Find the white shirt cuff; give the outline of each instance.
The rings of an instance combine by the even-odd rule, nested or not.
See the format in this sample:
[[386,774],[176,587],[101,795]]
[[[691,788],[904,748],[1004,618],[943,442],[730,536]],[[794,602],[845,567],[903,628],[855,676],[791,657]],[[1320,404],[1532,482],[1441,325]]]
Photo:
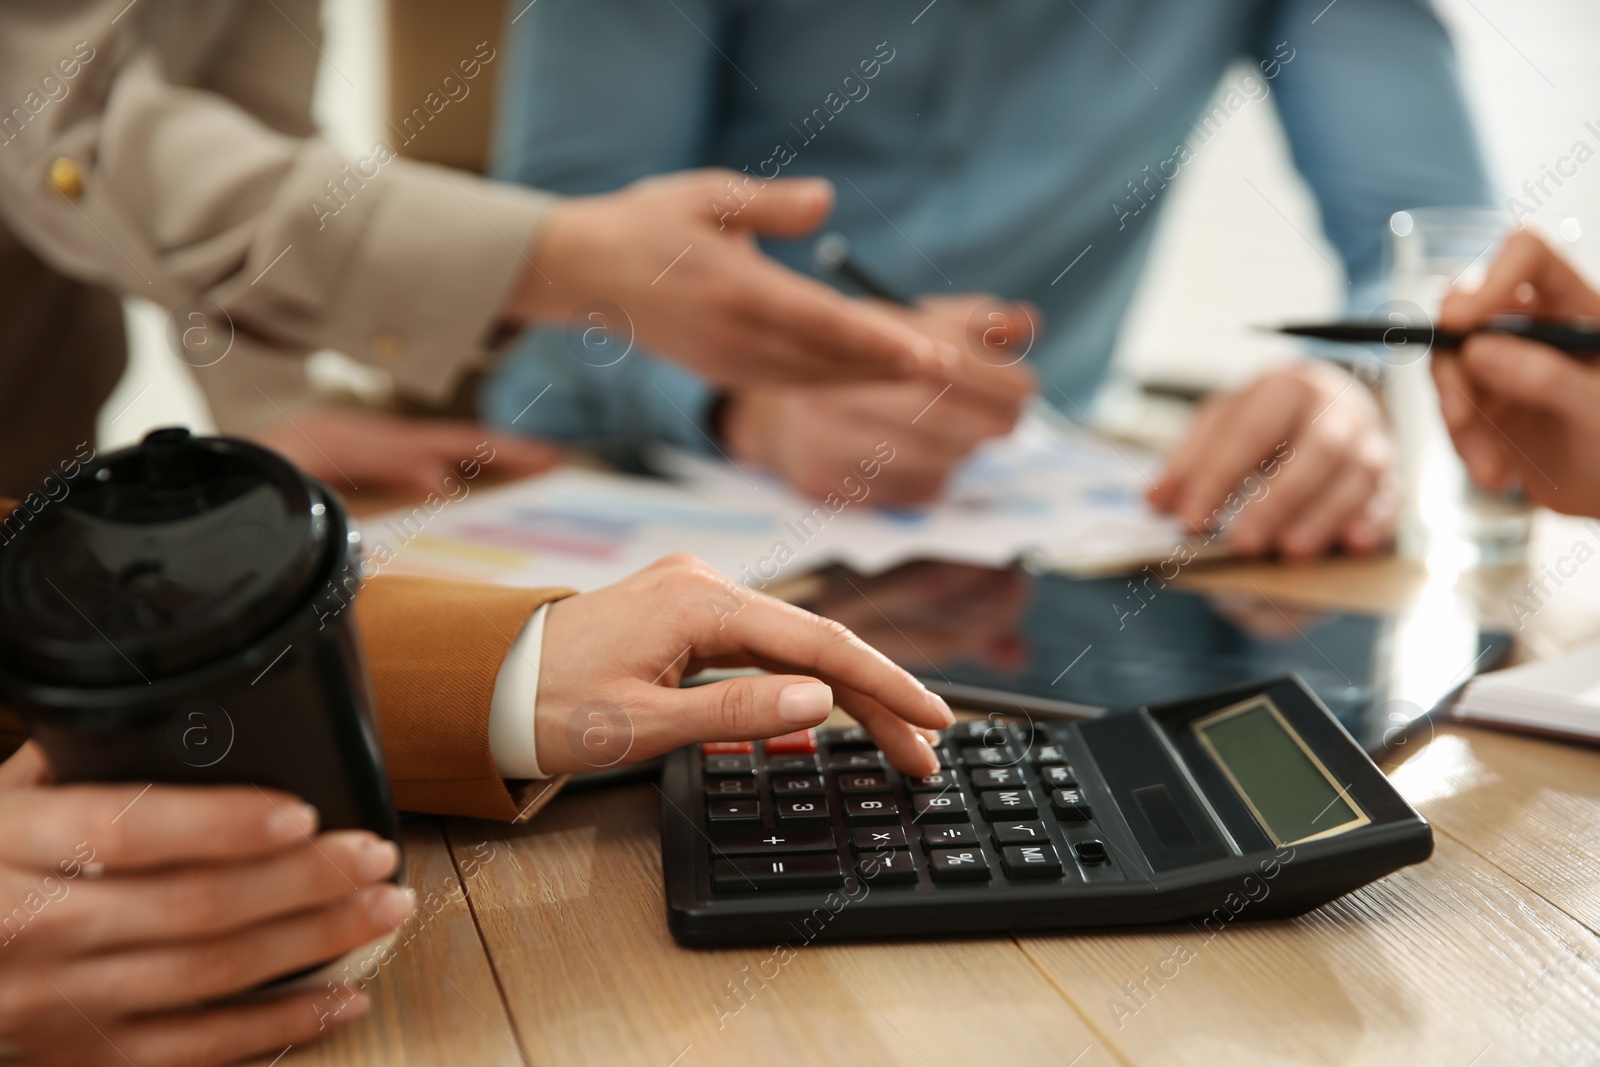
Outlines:
[[548,778],[538,764],[535,737],[535,716],[543,633],[548,603],[534,612],[512,644],[498,673],[492,696],[489,723],[489,736],[493,758],[500,776],[509,779]]

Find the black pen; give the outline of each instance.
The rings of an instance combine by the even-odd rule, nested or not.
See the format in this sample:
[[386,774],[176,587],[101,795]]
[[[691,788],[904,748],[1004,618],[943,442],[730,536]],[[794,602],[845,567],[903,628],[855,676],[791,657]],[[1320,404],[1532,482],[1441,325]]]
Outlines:
[[[814,250],[814,261],[819,270],[828,272],[848,282],[869,296],[903,307],[916,307],[916,300],[883,282],[859,265],[850,255],[848,239],[838,232],[830,232],[819,238]],[[1036,395],[1029,399],[1029,408],[1051,425],[1067,424],[1065,417],[1041,397]]]
[[830,232],[819,238],[814,250],[814,261],[819,270],[829,272],[859,289],[867,295],[883,301],[905,307],[914,307],[916,302],[913,298],[882,282],[864,269],[851,257],[848,239],[840,233]]
[[1498,333],[1521,338],[1553,347],[1574,358],[1584,360],[1600,357],[1600,327],[1588,322],[1563,323],[1520,315],[1492,317],[1485,325],[1466,334],[1451,333],[1428,326],[1387,325],[1374,322],[1345,322],[1318,324],[1295,324],[1273,328],[1276,333],[1348,344],[1379,344],[1392,348],[1416,344],[1439,350],[1459,349],[1469,335],[1481,333]]

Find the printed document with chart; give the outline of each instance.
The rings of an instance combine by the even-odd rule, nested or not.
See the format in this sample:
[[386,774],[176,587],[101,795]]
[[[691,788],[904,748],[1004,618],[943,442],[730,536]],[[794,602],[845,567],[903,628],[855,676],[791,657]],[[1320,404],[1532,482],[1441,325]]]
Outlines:
[[836,563],[870,575],[918,557],[1000,567],[1025,557],[1056,570],[1106,572],[1168,557],[1186,535],[1176,520],[1155,514],[1143,499],[1160,461],[1148,452],[1106,440],[1088,431],[1030,415],[1010,437],[986,443],[961,467],[941,500],[926,509],[885,509],[873,504],[872,481],[857,471],[824,501],[807,500],[770,475],[711,458],[662,449],[654,459],[665,480],[568,467],[538,478],[475,490],[463,498],[372,516],[360,524],[370,551],[388,559],[384,568],[521,586],[566,585],[586,590],[608,584],[670,552],[688,551],[752,588]]

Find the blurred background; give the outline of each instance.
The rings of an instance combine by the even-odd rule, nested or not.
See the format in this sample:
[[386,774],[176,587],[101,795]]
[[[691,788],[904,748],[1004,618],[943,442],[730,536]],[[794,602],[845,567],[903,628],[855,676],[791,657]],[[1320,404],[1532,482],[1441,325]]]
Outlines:
[[[1116,362],[1122,380],[1204,387],[1236,383],[1268,364],[1293,357],[1294,348],[1251,329],[1255,325],[1339,315],[1342,289],[1334,253],[1321,236],[1313,200],[1290,163],[1271,97],[1247,104],[1204,148],[1173,186],[1150,265],[1126,321]],[[1454,35],[1466,88],[1479,122],[1486,155],[1502,201],[1582,139],[1600,150],[1600,139],[1584,123],[1600,124],[1600,5],[1563,0],[1435,0]],[[315,110],[331,141],[352,156],[365,155],[383,134],[393,105],[402,111],[434,84],[438,73],[481,40],[498,40],[500,28],[527,0],[461,0],[448,6],[408,0],[333,0],[323,6],[324,43]],[[168,351],[165,312],[144,302],[129,301],[131,356],[127,375],[100,415],[101,447],[130,443],[154,425],[180,422],[208,429],[209,417],[186,368]],[[1563,238],[1564,246],[1592,276],[1600,276],[1600,173],[1583,171],[1537,209],[1532,223]],[[405,152],[423,159],[481,169],[490,129],[492,93],[478,91],[452,109],[452,121],[429,127]],[[352,364],[334,353],[319,353],[309,363],[318,384],[382,395],[383,373]],[[1138,422],[1142,410],[1111,402],[1102,415],[1112,422]],[[1228,85],[1249,68],[1243,63],[1223,80]]]

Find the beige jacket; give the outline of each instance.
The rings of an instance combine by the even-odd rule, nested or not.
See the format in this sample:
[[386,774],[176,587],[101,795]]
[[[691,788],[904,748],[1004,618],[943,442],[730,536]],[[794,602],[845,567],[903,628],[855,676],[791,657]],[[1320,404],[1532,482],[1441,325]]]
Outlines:
[[[0,469],[15,455],[54,449],[69,457],[77,441],[10,440],[21,405],[68,415],[42,401],[72,401],[78,413],[96,408],[116,376],[105,368],[121,356],[120,323],[100,330],[104,343],[51,341],[49,317],[72,300],[32,301],[14,279],[37,278],[42,264],[65,280],[178,308],[202,298],[223,309],[243,364],[263,352],[298,355],[328,347],[384,367],[409,394],[444,399],[462,372],[485,361],[496,339],[497,318],[551,200],[542,194],[393,156],[405,128],[357,159],[346,159],[316,135],[309,113],[319,36],[317,0],[10,0],[0,8],[0,221],[13,240],[0,240]],[[452,85],[493,77],[494,48],[489,44],[442,77],[440,95],[419,101],[419,122],[444,109]],[[47,397],[26,381],[19,396],[15,370],[40,360],[100,368]],[[270,395],[273,387],[230,370],[234,388]],[[0,470],[0,491],[19,488],[20,472]]]

